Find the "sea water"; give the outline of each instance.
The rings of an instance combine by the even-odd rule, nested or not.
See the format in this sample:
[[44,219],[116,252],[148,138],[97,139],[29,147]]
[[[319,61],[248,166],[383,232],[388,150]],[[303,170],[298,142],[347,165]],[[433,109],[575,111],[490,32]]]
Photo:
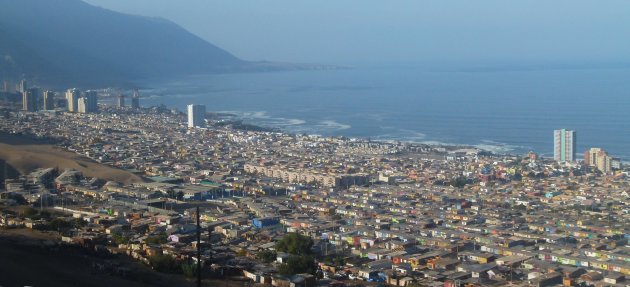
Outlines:
[[279,128],[285,132],[368,138],[378,140],[396,140],[426,143],[465,144],[497,152],[522,153],[533,151],[549,157],[553,152],[553,130],[564,128],[577,131],[577,157],[590,147],[600,147],[625,161],[630,160],[630,68],[607,69],[453,70],[441,70],[410,67],[371,67],[362,68],[189,76],[168,81],[148,82],[143,90],[143,106],[163,104],[184,111],[187,104],[205,104],[208,111],[235,113],[246,122],[262,126]]

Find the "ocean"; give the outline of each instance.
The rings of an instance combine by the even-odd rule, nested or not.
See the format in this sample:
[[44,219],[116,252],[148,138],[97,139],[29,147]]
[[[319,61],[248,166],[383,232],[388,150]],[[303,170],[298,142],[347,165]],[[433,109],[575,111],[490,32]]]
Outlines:
[[363,68],[190,76],[166,81],[144,83],[142,106],[163,104],[185,112],[187,104],[205,104],[208,111],[235,113],[247,123],[277,128],[290,133],[297,133],[368,138],[378,140],[395,140],[425,143],[468,145],[496,152],[522,154],[533,151],[544,156],[553,156],[553,130],[563,128],[576,130],[577,134],[577,157],[590,147],[600,147],[625,161],[630,160],[630,69],[561,69],[484,71],[480,70],[435,70],[411,67],[367,67]]

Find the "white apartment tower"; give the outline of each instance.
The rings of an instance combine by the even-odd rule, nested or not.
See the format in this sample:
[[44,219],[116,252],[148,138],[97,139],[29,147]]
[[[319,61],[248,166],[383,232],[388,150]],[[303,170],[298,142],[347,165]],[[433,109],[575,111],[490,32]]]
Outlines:
[[67,108],[69,112],[78,112],[78,100],[80,96],[80,91],[77,89],[68,89],[66,92]]
[[188,126],[189,128],[200,127],[205,127],[205,117],[206,109],[205,105],[201,105],[191,104],[187,106],[188,120]]

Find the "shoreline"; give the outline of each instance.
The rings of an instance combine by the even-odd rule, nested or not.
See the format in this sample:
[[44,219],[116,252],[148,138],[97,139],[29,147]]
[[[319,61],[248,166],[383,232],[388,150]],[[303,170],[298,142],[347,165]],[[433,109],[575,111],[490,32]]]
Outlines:
[[[428,140],[421,141],[389,138],[375,139],[371,137],[361,137],[341,135],[325,135],[314,133],[306,133],[294,132],[281,127],[283,125],[267,125],[258,123],[247,116],[241,115],[233,111],[206,111],[206,120],[216,122],[208,124],[214,127],[218,127],[229,126],[235,130],[259,132],[273,132],[280,133],[291,136],[303,135],[308,136],[315,136],[325,138],[342,138],[366,142],[394,144],[408,144],[414,146],[422,146],[436,148],[443,148],[450,151],[460,149],[474,149],[480,152],[484,152],[499,156],[520,156],[526,154],[531,151],[536,152],[530,149],[526,152],[520,152],[512,148],[507,148],[509,151],[499,151],[495,149],[479,147],[482,145],[494,146],[500,149],[504,146],[498,141],[493,145],[489,143],[470,144],[454,143],[450,143]],[[165,107],[176,111],[186,116],[186,111],[180,111],[177,107],[170,105],[164,105]],[[540,157],[549,158],[546,154],[537,153]],[[160,106],[153,105],[142,108],[149,109]],[[166,95],[153,95],[151,96],[164,97]]]
[[[426,142],[409,140],[389,139],[375,139],[367,137],[354,137],[342,135],[328,136],[317,134],[300,133],[292,132],[277,126],[272,126],[260,125],[237,114],[217,111],[206,112],[206,115],[213,114],[212,118],[206,118],[209,120],[213,120],[218,121],[210,126],[216,127],[229,126],[237,130],[260,132],[272,132],[279,133],[291,136],[298,136],[300,135],[312,137],[331,138],[343,138],[351,141],[364,142],[387,144],[405,144],[417,147],[444,148],[447,151],[452,151],[464,149],[473,149],[479,152],[485,152],[499,156],[519,156],[519,153],[509,152],[498,152],[490,149],[478,147],[474,145],[466,144],[453,144],[425,141]],[[233,121],[252,128],[254,129],[245,129],[232,126]],[[226,124],[216,124],[219,122],[226,120]]]

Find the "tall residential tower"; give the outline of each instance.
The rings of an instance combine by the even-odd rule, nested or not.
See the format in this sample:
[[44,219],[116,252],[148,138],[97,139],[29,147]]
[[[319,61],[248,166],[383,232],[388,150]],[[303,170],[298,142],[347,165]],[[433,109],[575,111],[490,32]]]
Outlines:
[[54,108],[54,98],[55,94],[53,91],[47,90],[43,93],[44,106],[43,104],[44,110],[53,110]]
[[200,127],[205,127],[205,117],[206,109],[205,105],[199,105],[191,104],[187,106],[188,116],[188,126],[189,128]]
[[77,89],[68,89],[66,92],[67,108],[69,112],[78,112],[78,100],[80,96],[80,91]]
[[28,111],[30,112],[37,111],[38,109],[38,89],[34,88],[29,88],[22,92],[23,108],[24,111]]
[[139,90],[134,88],[133,93],[131,100],[131,108],[135,110],[140,108],[140,104],[139,101],[140,97]]
[[576,132],[571,130],[561,129],[559,130],[554,130],[554,160],[561,162],[571,162],[575,161],[576,157]]

